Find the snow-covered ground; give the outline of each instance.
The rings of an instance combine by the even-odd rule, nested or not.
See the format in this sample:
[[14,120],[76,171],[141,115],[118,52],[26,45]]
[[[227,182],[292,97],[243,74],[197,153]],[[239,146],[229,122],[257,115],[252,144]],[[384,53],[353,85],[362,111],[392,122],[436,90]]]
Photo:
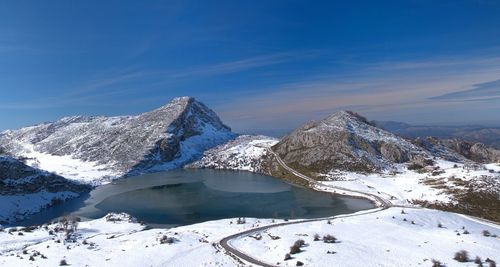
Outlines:
[[[229,219],[170,229],[160,229],[144,230],[145,226],[140,225],[122,214],[113,216],[115,218],[120,218],[124,221],[109,221],[105,218],[79,223],[76,242],[64,242],[64,233],[55,233],[54,229],[58,224],[50,225],[47,229],[41,228],[29,233],[24,233],[20,237],[17,232],[9,233],[10,228],[0,233],[0,266],[58,266],[61,260],[65,260],[72,266],[236,266],[237,262],[214,247],[212,243],[216,242],[227,234],[234,233],[263,224],[269,224],[271,220],[248,219],[246,224],[236,224],[236,219]],[[165,235],[174,239],[173,244],[161,244],[160,239]],[[35,261],[29,261],[30,256],[39,251],[40,256],[34,256]],[[54,231],[53,236],[48,232]],[[40,255],[44,255],[45,259]]]
[[[483,190],[487,190],[500,195],[500,174],[498,171],[500,168],[498,164],[491,164],[483,165],[484,168],[472,169],[468,169],[464,164],[440,160],[436,160],[436,166],[440,166],[434,174],[432,171],[421,173],[407,169],[405,164],[401,164],[397,166],[397,171],[393,171],[382,173],[364,174],[349,172],[337,172],[333,171],[325,175],[326,181],[320,182],[326,186],[320,186],[315,189],[326,191],[333,191],[328,186],[335,186],[374,194],[391,201],[394,205],[406,205],[410,204],[415,200],[422,201],[446,203],[453,203],[454,199],[446,190],[453,189],[465,189],[455,184],[456,179],[472,182]],[[440,185],[432,187],[433,184]]]
[[[403,215],[400,208],[391,208],[377,212],[366,211],[350,217],[331,219],[331,225],[327,221],[311,222],[276,227],[229,241],[231,246],[252,257],[278,266],[296,266],[297,261],[302,261],[307,266],[431,266],[431,259],[439,260],[447,266],[475,266],[473,262],[459,263],[453,259],[454,253],[460,250],[467,250],[472,261],[477,255],[484,261],[488,258],[498,261],[498,251],[500,251],[500,241],[498,237],[485,237],[482,232],[486,230],[492,235],[500,235],[500,227],[457,214],[425,209],[406,209]],[[224,237],[246,230],[275,223],[283,223],[283,220],[256,219],[246,218],[246,224],[237,224],[235,219],[227,219],[168,229],[157,229],[145,230],[145,227],[126,215],[122,214],[86,222],[80,222],[73,241],[65,241],[64,233],[55,231],[57,224],[47,225],[28,232],[5,229],[0,234],[0,266],[58,266],[63,259],[72,266],[237,266],[238,262],[224,252],[216,243]],[[292,260],[284,261],[285,255],[297,239],[304,239],[305,245],[300,253],[292,255]],[[313,240],[315,233],[322,237],[329,234],[334,236],[339,240],[335,243],[326,243]],[[164,236],[171,238],[172,244],[160,242]],[[466,229],[470,234],[463,234]]]
[[101,165],[96,162],[89,162],[74,158],[69,155],[61,156],[38,152],[31,148],[29,152],[25,153],[25,157],[29,158],[26,163],[31,166],[55,173],[69,179],[76,180],[91,184],[100,184],[104,180],[115,178],[120,176],[122,174],[104,165]]
[[0,222],[2,221],[6,222],[8,221],[12,222],[24,219],[29,215],[38,212],[45,207],[50,206],[55,199],[63,201],[72,198],[79,196],[77,193],[64,191],[55,193],[42,191],[30,194],[16,195],[0,195]]
[[[446,266],[477,266],[472,262],[477,255],[484,261],[487,258],[499,261],[500,237],[484,237],[482,233],[485,229],[492,234],[500,234],[500,226],[488,224],[457,214],[425,209],[404,209],[405,214],[401,214],[402,208],[392,208],[380,212],[332,220],[330,225],[325,221],[290,225],[272,228],[263,232],[255,233],[250,237],[243,237],[235,240],[230,244],[239,250],[244,251],[267,263],[282,266],[296,266],[297,261],[301,261],[307,266],[432,266],[431,259],[438,260]],[[285,254],[290,253],[290,247],[299,239],[305,240],[305,246],[301,248],[302,252],[291,255],[292,259],[285,261]],[[458,250],[467,250],[471,261],[467,263],[460,263],[452,259]],[[321,240],[325,235],[331,235],[338,239],[335,243],[326,243]],[[314,241],[314,234],[319,235],[319,241]],[[253,237],[261,235],[262,239],[258,240]],[[270,236],[281,237],[274,241]],[[470,234],[463,234],[466,229]],[[441,229],[438,224],[442,225]]]

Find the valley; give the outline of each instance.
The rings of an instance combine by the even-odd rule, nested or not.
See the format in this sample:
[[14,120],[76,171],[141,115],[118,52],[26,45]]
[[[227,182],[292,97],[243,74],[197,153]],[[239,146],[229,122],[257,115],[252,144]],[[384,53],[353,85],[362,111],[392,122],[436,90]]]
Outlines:
[[[190,97],[174,98],[164,107],[140,115],[117,117],[73,117],[39,125],[0,133],[0,146],[9,170],[1,180],[3,205],[1,217],[6,228],[0,233],[0,242],[5,248],[0,253],[0,262],[7,266],[36,261],[48,263],[64,260],[79,265],[98,265],[108,261],[130,267],[147,259],[152,265],[175,264],[191,254],[193,265],[232,265],[294,266],[300,262],[310,265],[342,264],[346,266],[360,266],[353,258],[367,264],[379,262],[389,265],[399,265],[398,257],[417,245],[421,249],[409,259],[409,267],[438,260],[446,262],[447,266],[456,266],[449,259],[454,250],[469,248],[472,253],[493,259],[500,245],[497,237],[499,230],[500,178],[499,151],[482,145],[435,139],[406,139],[378,127],[357,113],[346,111],[337,112],[317,122],[308,123],[280,139],[258,135],[236,135],[208,107]],[[83,220],[76,231],[65,235],[57,230],[66,212]],[[305,245],[296,256],[285,256],[293,239],[304,239]],[[320,239],[332,233],[340,240],[333,250]],[[434,255],[430,244],[436,244],[443,240],[447,248]],[[176,248],[164,255],[152,259],[164,245]],[[135,259],[127,262],[120,260],[124,251]],[[64,257],[58,257],[59,243],[66,246]],[[394,257],[376,257],[380,253],[396,253]],[[483,238],[480,231],[488,231],[492,238]],[[404,238],[391,245],[396,236]],[[368,227],[370,235],[362,234]],[[363,247],[364,254],[355,253]],[[464,235],[463,230],[474,233]],[[413,234],[416,228],[421,234]]]

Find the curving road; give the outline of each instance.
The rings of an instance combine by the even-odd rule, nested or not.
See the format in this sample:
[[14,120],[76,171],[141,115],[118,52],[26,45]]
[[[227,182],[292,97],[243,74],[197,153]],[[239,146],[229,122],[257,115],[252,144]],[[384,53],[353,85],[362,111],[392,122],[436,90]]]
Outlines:
[[222,248],[229,255],[241,261],[245,261],[255,265],[267,267],[274,267],[274,265],[264,262],[249,255],[231,246],[231,241],[238,238],[267,230],[271,228],[284,226],[288,225],[304,223],[350,217],[359,216],[377,212],[392,207],[391,202],[376,195],[369,193],[329,185],[325,185],[289,167],[280,157],[280,156],[269,148],[266,148],[268,152],[272,154],[283,168],[294,175],[307,181],[316,188],[327,187],[334,190],[334,193],[341,194],[343,193],[366,198],[374,202],[380,208],[361,213],[342,215],[324,218],[310,219],[290,222],[286,222],[269,225],[255,228],[231,235],[224,238],[219,241],[218,246]]
[[305,180],[309,182],[312,187],[321,188],[321,187],[325,188],[329,188],[334,190],[332,193],[340,194],[345,193],[346,195],[350,195],[363,197],[375,202],[376,205],[383,208],[388,208],[393,206],[391,202],[378,196],[374,194],[364,192],[331,185],[326,185],[315,180],[293,169],[286,164],[277,153],[274,152],[271,148],[267,148],[267,151],[273,155],[281,166],[288,171],[296,176]]

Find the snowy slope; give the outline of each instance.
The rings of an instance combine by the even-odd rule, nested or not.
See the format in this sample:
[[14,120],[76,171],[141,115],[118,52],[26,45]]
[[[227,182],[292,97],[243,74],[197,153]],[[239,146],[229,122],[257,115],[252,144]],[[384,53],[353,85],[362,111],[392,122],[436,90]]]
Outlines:
[[[396,205],[406,205],[421,202],[456,204],[458,200],[449,191],[459,191],[469,190],[463,183],[469,183],[475,185],[477,193],[484,192],[488,192],[497,195],[500,199],[500,173],[494,171],[495,167],[498,168],[498,164],[490,164],[474,170],[470,169],[464,164],[441,160],[437,160],[435,168],[439,171],[433,172],[418,172],[410,170],[403,164],[398,165],[398,171],[367,174],[363,174],[351,172],[333,171],[325,175],[325,181],[320,182],[323,184],[342,187],[359,191],[377,194],[384,198],[389,200]],[[317,189],[325,191],[332,191],[326,187]]]
[[241,170],[255,172],[261,172],[263,159],[267,152],[266,149],[272,146],[278,142],[278,140],[274,138],[265,136],[260,136],[242,135],[233,140],[209,150],[204,153],[202,159],[186,166],[189,168],[211,168],[218,169]]
[[[404,209],[405,214],[401,214],[402,208],[392,208],[380,212],[364,215],[332,220],[330,225],[325,221],[284,226],[253,234],[262,236],[261,240],[249,237],[240,238],[232,242],[233,246],[242,251],[248,252],[265,262],[281,266],[295,266],[298,261],[310,266],[432,266],[431,260],[435,259],[448,266],[477,266],[472,262],[477,255],[484,261],[488,258],[499,261],[500,241],[498,237],[489,237],[483,236],[482,231],[486,230],[494,234],[500,234],[500,229],[498,225],[486,224],[457,214],[425,209]],[[289,252],[292,245],[299,239],[303,239],[305,243],[302,252],[292,255],[292,259],[285,261],[285,254]],[[467,250],[471,261],[463,264],[453,260],[454,254],[460,250]],[[337,243],[326,243],[321,240],[325,235],[332,235],[337,239]],[[319,234],[319,241],[314,241],[314,234]],[[273,241],[269,235],[281,237]],[[470,234],[463,234],[466,229]],[[441,229],[438,224],[442,225]]]
[[134,116],[110,117],[68,117],[52,123],[46,123],[35,126],[0,133],[0,148],[19,158],[29,158],[28,163],[33,166],[57,173],[68,178],[97,183],[124,175],[130,175],[160,169],[164,170],[180,166],[201,156],[203,151],[227,141],[234,137],[229,128],[223,124],[215,113],[203,104],[190,97],[182,97],[174,99],[168,104],[150,112]]
[[28,215],[39,211],[43,208],[51,205],[56,201],[61,201],[78,196],[83,192],[90,190],[89,186],[83,185],[66,179],[60,176],[30,167],[15,159],[4,156],[0,156],[0,224],[7,222],[13,222],[24,218]]
[[[436,259],[449,266],[475,266],[472,262],[459,263],[452,259],[455,252],[463,249],[468,251],[471,258],[478,256],[484,261],[488,258],[498,261],[498,254],[500,243],[498,237],[484,237],[482,231],[487,230],[491,235],[500,234],[500,227],[486,223],[461,215],[424,209],[405,209],[405,214],[401,214],[401,208],[392,208],[387,210],[373,213],[361,212],[359,216],[331,219],[331,225],[327,221],[311,222],[277,227],[252,234],[253,237],[262,236],[260,240],[247,236],[231,240],[230,245],[247,254],[268,263],[283,266],[296,266],[297,261],[302,261],[307,266],[431,266],[430,259]],[[62,259],[72,266],[238,266],[238,262],[228,255],[215,244],[224,237],[249,229],[281,222],[267,219],[256,219],[246,218],[245,224],[236,224],[236,219],[227,219],[168,229],[147,229],[125,214],[113,214],[101,219],[79,223],[77,232],[72,235],[71,241],[65,241],[64,233],[55,231],[57,224],[50,225],[19,234],[19,230],[13,232],[10,228],[0,233],[0,266],[57,266]],[[290,246],[298,239],[303,239],[306,244],[300,253],[293,255],[291,260],[284,261],[284,256],[290,250]],[[323,236],[329,234],[333,235],[340,241],[332,244],[313,240],[314,233]],[[173,244],[161,243],[163,236],[172,237]],[[280,237],[273,240],[269,235]],[[470,234],[463,234],[466,229]],[[327,251],[336,252],[328,255]],[[443,227],[439,228],[439,222]]]

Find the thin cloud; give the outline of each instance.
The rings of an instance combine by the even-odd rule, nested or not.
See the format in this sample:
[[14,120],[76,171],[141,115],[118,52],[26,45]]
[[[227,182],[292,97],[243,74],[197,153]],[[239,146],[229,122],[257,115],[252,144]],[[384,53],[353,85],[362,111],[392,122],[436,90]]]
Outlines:
[[473,88],[466,90],[444,94],[439,96],[429,98],[435,100],[460,101],[483,101],[496,100],[500,98],[500,78],[499,80],[491,81],[483,83],[475,84],[474,83]]
[[[474,86],[475,90],[487,95],[492,98],[499,95],[497,76],[500,77],[500,61],[479,58],[463,60],[463,64],[445,64],[440,61],[433,65],[431,60],[424,64],[428,67],[435,66],[437,68],[424,68],[421,61],[398,62],[397,66],[405,66],[403,71],[394,71],[402,68],[389,68],[387,64],[377,69],[370,67],[358,70],[355,75],[350,74],[333,79],[324,74],[313,79],[283,85],[279,87],[271,88],[263,93],[237,98],[218,107],[223,118],[231,124],[240,124],[245,127],[240,121],[243,118],[250,121],[255,125],[263,123],[270,127],[278,122],[294,126],[299,121],[304,121],[318,118],[341,109],[352,109],[364,112],[367,116],[374,115],[382,117],[388,114],[394,116],[407,110],[411,110],[416,114],[427,114],[451,107],[456,108],[460,103],[453,104],[439,103],[430,99],[438,95],[444,95],[455,93],[458,88],[465,90]],[[495,96],[490,92],[496,92]],[[397,64],[391,63],[392,67]],[[496,82],[485,82],[494,80]]]
[[279,64],[295,60],[304,58],[304,54],[308,56],[308,53],[305,53],[301,56],[295,53],[279,53],[275,54],[267,55],[243,59],[227,62],[212,65],[204,66],[200,66],[193,68],[170,73],[172,77],[176,78],[181,77],[206,76],[220,75],[225,74],[237,72],[267,66]]
[[[222,75],[244,71],[262,67],[274,65],[318,55],[318,51],[306,51],[301,53],[295,52],[288,52],[269,54],[208,65],[202,65],[190,68],[178,70],[137,70],[137,68],[129,67],[122,69],[109,70],[94,76],[88,83],[77,88],[70,89],[64,94],[57,96],[46,97],[35,101],[0,103],[0,109],[38,109],[64,107],[75,105],[80,106],[94,106],[97,102],[89,103],[85,101],[95,100],[99,101],[107,96],[116,95],[122,95],[134,92],[144,91],[148,84],[158,87],[163,83],[176,83],[180,82],[184,79],[190,79]],[[127,83],[142,82],[141,88],[137,87],[130,88]]]

